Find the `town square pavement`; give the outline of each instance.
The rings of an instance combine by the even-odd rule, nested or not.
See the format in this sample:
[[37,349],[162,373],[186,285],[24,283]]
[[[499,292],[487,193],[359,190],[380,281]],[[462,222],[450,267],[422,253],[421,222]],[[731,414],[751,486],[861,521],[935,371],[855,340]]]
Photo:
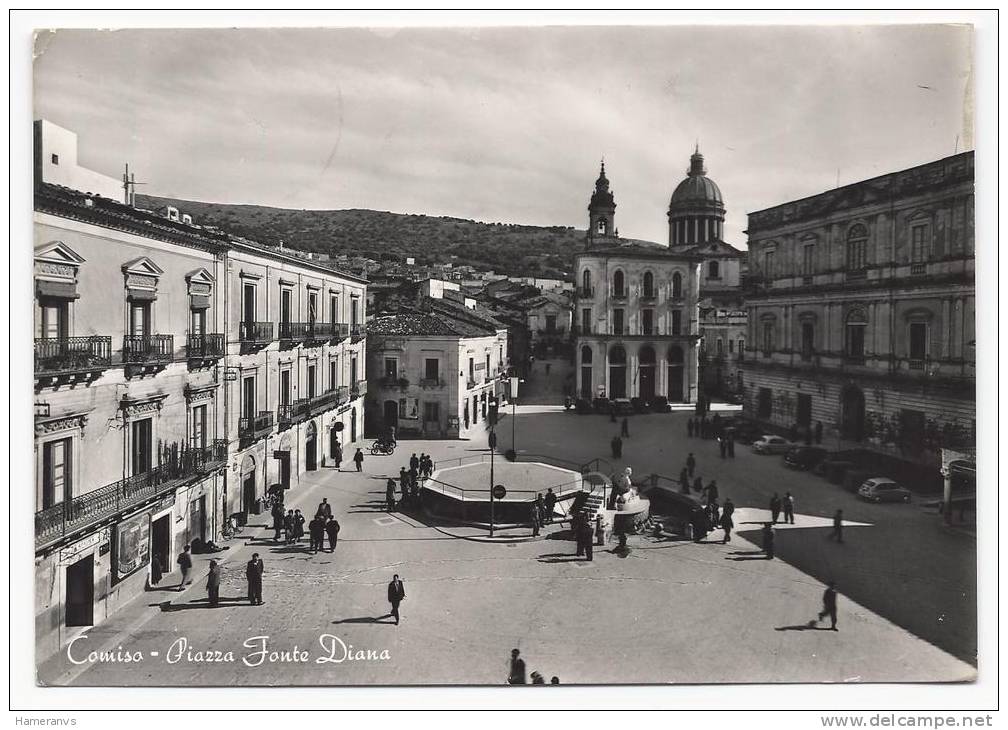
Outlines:
[[[384,512],[384,483],[416,450],[442,460],[483,452],[486,441],[401,441],[394,456],[366,457],[363,474],[329,468],[301,475],[286,504],[311,514],[325,496],[343,526],[335,553],[308,554],[306,539],[296,547],[274,543],[261,515],[224,552],[220,607],[208,608],[204,583],[208,556],[196,556],[195,583],[182,592],[153,589],[73,645],[73,664],[63,652],[39,667],[39,682],[60,685],[165,685],[504,684],[512,647],[520,649],[529,669],[571,683],[838,682],[959,681],[975,677],[975,547],[972,537],[944,529],[936,517],[913,505],[864,505],[820,478],[785,471],[776,457],[759,457],[740,446],[735,460],[720,461],[714,443],[685,438],[686,412],[632,417],[623,461],[639,475],[654,471],[674,476],[689,450],[698,456],[698,472],[736,502],[738,535],[729,543],[695,543],[634,536],[627,555],[603,547],[591,563],[573,559],[573,544],[550,531],[548,539],[490,542],[476,538],[477,530],[430,524],[422,516]],[[520,406],[516,411],[517,450],[583,462],[606,453],[614,427],[604,416],[577,416],[554,406]],[[769,494],[790,489],[798,502],[796,527],[778,529],[776,560],[764,560],[753,543]],[[839,581],[839,632],[809,625],[821,607],[823,580]],[[255,550],[265,559],[264,607],[248,606],[243,566]],[[395,572],[404,580],[406,595],[399,627],[387,616],[386,585]],[[828,517],[840,506],[851,521],[842,546],[828,540]],[[141,658],[138,662],[89,662],[88,652],[121,649]],[[510,407],[498,428],[502,450],[511,446]],[[258,654],[264,644],[282,655]],[[178,580],[171,573],[158,589]]]

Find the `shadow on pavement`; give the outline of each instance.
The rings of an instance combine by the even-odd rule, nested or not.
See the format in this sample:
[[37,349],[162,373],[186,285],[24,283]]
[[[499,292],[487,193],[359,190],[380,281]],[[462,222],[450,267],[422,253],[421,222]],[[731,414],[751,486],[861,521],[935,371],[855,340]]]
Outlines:
[[250,605],[247,596],[241,596],[239,597],[219,597],[217,605],[211,605],[208,598],[203,598],[191,600],[186,604],[176,604],[168,601],[152,604],[148,604],[152,607],[160,607],[162,612],[173,612],[182,610],[199,609],[209,609],[220,608],[239,605]]
[[559,554],[555,556],[542,556],[538,558],[538,562],[549,564],[572,562],[580,562],[585,560],[585,557],[566,554],[566,555]]
[[[345,624],[349,623],[356,624],[362,624],[366,623],[377,624],[386,624],[395,625],[394,617],[393,619],[389,613],[385,615],[376,617],[362,617],[350,618],[332,621],[331,624]],[[388,618],[388,621],[382,620]]]
[[832,631],[836,630],[829,627],[818,626],[815,622],[811,621],[807,623],[789,626],[775,627],[775,631],[805,631],[809,630],[822,631]]

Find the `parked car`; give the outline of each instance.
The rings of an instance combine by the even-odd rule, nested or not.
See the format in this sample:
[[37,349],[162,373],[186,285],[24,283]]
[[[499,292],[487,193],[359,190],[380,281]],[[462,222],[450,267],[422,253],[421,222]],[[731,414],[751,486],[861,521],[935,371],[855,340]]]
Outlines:
[[858,490],[858,495],[865,500],[878,503],[883,502],[900,502],[909,503],[911,499],[911,492],[893,480],[886,477],[872,477],[861,484]]
[[611,412],[611,403],[608,398],[602,397],[596,397],[593,401],[593,407],[596,413],[607,415]]
[[855,468],[856,464],[848,458],[840,454],[830,455],[813,468],[814,473],[823,476],[833,483],[838,484],[842,483],[847,470]]
[[765,434],[751,444],[753,452],[761,454],[784,454],[795,445],[783,437],[773,435]]
[[593,410],[592,402],[585,398],[579,398],[575,404],[575,412],[579,415],[592,414]]
[[634,411],[633,405],[629,399],[622,398],[618,399],[615,399],[611,402],[615,410],[616,415],[619,416],[632,415]]
[[734,431],[736,441],[746,444],[750,444],[762,436],[762,429],[757,423],[741,419],[734,419],[731,427]]
[[818,447],[798,446],[787,451],[784,457],[784,463],[787,467],[799,470],[808,470],[813,468],[825,459],[828,455],[828,450]]

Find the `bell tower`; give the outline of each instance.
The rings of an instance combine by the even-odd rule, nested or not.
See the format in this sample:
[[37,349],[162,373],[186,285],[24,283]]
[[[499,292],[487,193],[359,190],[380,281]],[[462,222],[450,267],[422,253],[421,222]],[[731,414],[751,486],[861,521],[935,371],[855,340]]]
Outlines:
[[603,158],[601,165],[600,173],[595,185],[595,190],[591,197],[588,208],[589,214],[588,241],[589,245],[597,240],[615,237],[614,215],[616,206],[613,195],[609,188],[609,182],[606,176]]

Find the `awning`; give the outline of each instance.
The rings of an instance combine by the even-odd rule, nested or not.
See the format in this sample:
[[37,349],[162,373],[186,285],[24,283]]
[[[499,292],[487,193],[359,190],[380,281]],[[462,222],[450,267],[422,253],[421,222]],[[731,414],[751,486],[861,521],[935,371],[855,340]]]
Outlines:
[[208,309],[210,306],[210,299],[209,295],[201,295],[193,294],[191,297],[191,309]]
[[77,292],[75,282],[61,282],[45,280],[36,280],[36,288],[38,297],[46,297],[68,299],[76,299],[80,296]]
[[157,297],[157,291],[145,289],[136,289],[130,288],[128,291],[128,298],[135,301],[154,301]]

